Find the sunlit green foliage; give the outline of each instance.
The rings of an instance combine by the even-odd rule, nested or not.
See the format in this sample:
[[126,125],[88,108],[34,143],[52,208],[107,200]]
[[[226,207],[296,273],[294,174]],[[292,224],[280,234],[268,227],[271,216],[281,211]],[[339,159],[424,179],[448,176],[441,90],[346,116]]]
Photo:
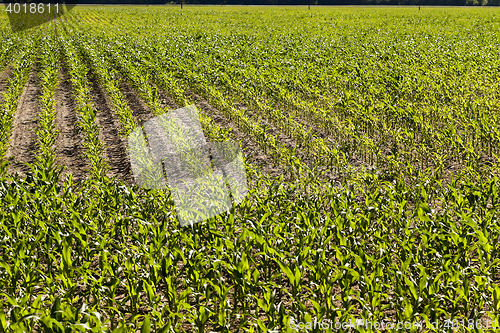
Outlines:
[[[444,319],[483,320],[500,320],[500,222],[499,179],[500,118],[500,11],[492,9],[336,8],[304,8],[188,7],[182,10],[171,7],[77,7],[53,27],[53,22],[20,36],[10,36],[2,25],[0,66],[11,65],[12,77],[3,96],[0,144],[0,157],[4,157],[18,100],[31,72],[36,69],[41,90],[36,160],[26,178],[11,177],[2,166],[0,186],[0,331],[211,332],[291,332],[290,320],[297,322],[365,320],[372,321],[440,321],[445,332]],[[96,121],[98,114],[90,87],[96,81],[108,97],[124,138],[139,124],[119,84],[127,81],[154,116],[169,111],[161,102],[161,92],[169,96],[179,107],[192,104],[191,93],[197,93],[248,136],[284,172],[280,178],[270,177],[248,162],[249,197],[228,213],[191,227],[180,228],[169,191],[139,189],[107,177],[109,163]],[[52,146],[56,137],[54,96],[60,70],[69,75],[89,176],[87,180],[62,179]],[[230,131],[218,125],[206,111],[200,110],[203,129],[211,141],[232,140]]]

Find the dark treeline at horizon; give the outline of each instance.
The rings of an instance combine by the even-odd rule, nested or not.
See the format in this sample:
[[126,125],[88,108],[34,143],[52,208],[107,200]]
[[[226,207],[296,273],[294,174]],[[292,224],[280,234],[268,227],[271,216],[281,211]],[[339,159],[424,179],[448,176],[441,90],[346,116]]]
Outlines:
[[[309,0],[141,0],[93,0],[71,1],[71,0],[66,3],[91,4],[131,4],[144,5],[178,4],[182,1],[184,4],[225,5],[309,5]],[[500,0],[310,0],[311,5],[411,5],[434,6],[500,6]],[[43,1],[18,1],[0,0],[0,3],[18,2],[55,3],[61,3],[66,1],[51,0]]]

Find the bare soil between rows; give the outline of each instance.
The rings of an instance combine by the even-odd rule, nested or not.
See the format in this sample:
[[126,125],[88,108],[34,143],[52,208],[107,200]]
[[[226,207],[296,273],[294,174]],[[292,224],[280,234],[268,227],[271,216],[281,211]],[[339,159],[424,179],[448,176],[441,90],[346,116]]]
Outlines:
[[269,155],[265,154],[257,144],[247,135],[238,129],[236,124],[225,117],[222,112],[214,107],[200,95],[188,90],[186,94],[187,99],[194,101],[196,106],[210,116],[213,121],[222,128],[226,129],[230,129],[230,136],[240,143],[243,153],[249,162],[257,164],[260,167],[262,172],[266,173],[273,177],[277,177],[281,175],[283,171],[280,167],[275,165],[274,160]]
[[4,101],[4,94],[7,90],[8,86],[8,82],[9,80],[12,76],[12,68],[9,64],[0,74],[0,103],[1,105]]
[[59,164],[66,167],[62,174],[63,179],[67,176],[71,174],[76,181],[82,178],[87,174],[86,170],[90,167],[83,158],[82,136],[78,132],[75,103],[72,97],[72,88],[67,74],[64,70],[60,73],[59,80],[59,84],[55,94],[57,117],[57,125],[58,137],[56,141],[56,157]]
[[34,152],[36,149],[36,136],[35,132],[37,125],[37,115],[40,109],[37,97],[41,95],[35,70],[30,75],[30,76],[18,104],[17,111],[13,118],[13,128],[9,147],[6,154],[6,158],[11,162],[8,171],[11,174],[19,174],[21,177],[31,170],[25,163],[32,163],[34,159]]
[[126,100],[128,105],[132,111],[133,116],[135,117],[137,121],[139,126],[142,126],[146,122],[154,117],[154,114],[150,111],[145,103],[138,95],[134,90],[130,83],[126,82],[127,81],[122,81],[120,85],[120,90],[123,94]]
[[94,102],[98,112],[96,118],[100,130],[99,137],[104,144],[105,148],[105,153],[108,158],[110,168],[107,174],[108,178],[116,178],[127,183],[132,183],[131,167],[130,160],[127,155],[127,140],[120,135],[120,124],[118,119],[113,111],[112,104],[104,91],[95,78],[91,79],[91,93],[94,98]]

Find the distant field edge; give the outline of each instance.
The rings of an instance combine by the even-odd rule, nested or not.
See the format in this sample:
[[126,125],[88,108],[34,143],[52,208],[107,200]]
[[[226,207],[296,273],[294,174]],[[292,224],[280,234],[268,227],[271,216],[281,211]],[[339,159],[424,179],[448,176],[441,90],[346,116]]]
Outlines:
[[[308,4],[300,5],[249,5],[227,4],[188,4],[184,3],[183,6],[192,7],[287,7],[308,7]],[[176,7],[180,6],[180,3],[170,4],[80,4],[76,7],[97,6],[126,7]],[[393,8],[397,7],[406,8],[418,8],[419,4],[413,5],[315,5],[311,4],[311,7],[351,7],[368,8],[372,7],[383,8]],[[464,6],[448,5],[421,5],[422,8],[500,8],[500,5],[470,5]]]

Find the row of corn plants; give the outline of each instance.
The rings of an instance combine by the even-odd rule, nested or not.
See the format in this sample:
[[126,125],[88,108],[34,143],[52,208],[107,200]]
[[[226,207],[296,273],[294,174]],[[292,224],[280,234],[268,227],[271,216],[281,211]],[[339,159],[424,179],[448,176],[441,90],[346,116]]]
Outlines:
[[60,173],[61,167],[57,165],[56,156],[56,152],[54,146],[58,136],[56,128],[56,120],[57,116],[55,95],[59,82],[59,62],[60,56],[58,44],[54,37],[49,35],[41,41],[41,50],[39,58],[39,72],[38,79],[41,90],[41,94],[39,103],[40,107],[40,112],[37,116],[39,125],[36,131],[38,151],[31,169],[38,179],[42,181],[47,181],[57,179]]
[[[5,224],[2,232],[9,236],[12,243],[5,244],[4,254],[15,250],[15,242],[25,242],[24,237],[28,235],[34,235],[30,239],[29,246],[23,248],[14,261],[4,260],[2,267],[4,276],[9,276],[9,283],[2,286],[3,292],[1,296],[3,304],[0,308],[0,331],[4,332],[13,331],[23,332],[44,330],[54,332],[64,332],[63,326],[59,321],[62,317],[60,299],[53,294],[48,300],[42,299],[42,295],[49,290],[55,290],[57,286],[50,277],[45,279],[44,274],[49,276],[57,271],[56,255],[62,248],[55,246],[55,252],[51,252],[53,233],[61,230],[50,216],[50,208],[38,205],[39,214],[37,223],[24,223],[29,215],[23,214],[10,215],[11,224]],[[38,70],[38,82],[41,93],[39,98],[37,110],[36,147],[34,163],[30,163],[31,171],[26,179],[11,183],[12,188],[30,187],[36,189],[41,197],[57,197],[60,193],[57,184],[62,167],[57,165],[54,145],[58,135],[56,128],[56,109],[55,92],[58,85],[59,65],[59,46],[54,37],[49,35],[45,35],[38,40],[39,53],[33,56],[34,70]],[[32,267],[30,253],[37,253],[36,265]],[[62,266],[66,272],[69,259],[65,253]],[[44,288],[35,287],[31,281],[43,281]],[[19,197],[10,203],[15,207]]]
[[[119,87],[121,80],[119,74],[114,68],[110,67],[102,51],[98,51],[100,46],[96,47],[92,45],[91,41],[87,41],[81,48],[84,57],[89,63],[94,72],[97,79],[103,87],[110,99],[116,114],[121,123],[123,136],[135,142],[144,142],[135,138],[136,135],[143,136],[142,131],[131,133],[138,127],[138,123],[134,120],[132,112],[124,96],[121,92]],[[143,147],[138,151],[134,151],[128,152],[141,162],[146,162],[145,156],[139,158],[140,153],[147,151],[147,147]],[[155,115],[160,115],[165,111],[158,108],[158,104],[148,98],[147,102],[148,106],[157,106]],[[208,123],[211,127],[210,133],[219,133],[223,135],[217,139],[224,139],[225,137],[221,130]],[[174,128],[169,127],[170,125],[165,122],[162,125],[166,126],[165,133],[173,133]],[[180,141],[184,141],[182,135],[174,135],[174,141],[180,144]],[[148,163],[142,163],[144,168],[149,168],[154,167]],[[194,161],[185,161],[192,165]],[[203,125],[207,125],[205,121]],[[145,95],[150,97],[150,94]],[[205,116],[204,120],[208,119]],[[197,165],[195,162],[193,166]]]
[[2,43],[0,51],[0,71],[5,69],[6,66],[11,62],[14,51],[18,45],[19,41],[19,39],[15,38],[4,38],[6,37],[2,38],[3,43]]
[[13,118],[17,110],[19,100],[29,77],[33,64],[33,60],[36,42],[36,39],[27,39],[24,44],[20,53],[16,57],[12,65],[12,76],[9,80],[7,90],[3,94],[3,103],[1,107],[1,112],[2,116],[0,121],[2,129],[0,136],[0,158],[4,158],[9,145],[10,136],[12,132]]
[[96,122],[96,118],[98,112],[92,100],[91,89],[88,77],[88,68],[82,60],[75,49],[74,44],[74,40],[68,39],[60,39],[61,47],[63,50],[64,58],[73,88],[74,92],[74,97],[79,118],[78,125],[84,137],[85,156],[91,168],[91,175],[97,179],[105,179],[107,171],[109,167],[106,156],[104,156],[104,147],[99,137],[99,127]]

